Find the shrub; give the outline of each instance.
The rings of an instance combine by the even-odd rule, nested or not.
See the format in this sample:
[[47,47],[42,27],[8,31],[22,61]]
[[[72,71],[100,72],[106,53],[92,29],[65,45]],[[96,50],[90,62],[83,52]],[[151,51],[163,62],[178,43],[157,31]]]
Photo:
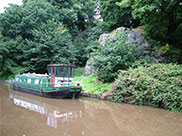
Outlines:
[[114,83],[113,82],[112,89],[113,93],[112,100],[116,102],[125,102],[134,104],[145,105],[151,105],[151,106],[163,108],[175,111],[182,111],[182,65],[172,64],[152,64],[151,66],[145,67],[142,66],[134,69],[130,69],[127,71],[120,71],[120,73],[118,77]]
[[135,45],[137,44],[136,43],[128,42],[128,33],[127,31],[123,32],[121,29],[120,31],[116,31],[115,38],[109,38],[105,40],[104,44],[99,46],[95,53],[93,53],[93,65],[94,65],[96,69],[96,73],[100,81],[101,80],[104,82],[112,82],[116,78],[118,74],[118,70],[122,69],[124,70],[128,68],[132,65],[132,63],[136,61],[137,58],[141,55],[139,51],[139,47]]

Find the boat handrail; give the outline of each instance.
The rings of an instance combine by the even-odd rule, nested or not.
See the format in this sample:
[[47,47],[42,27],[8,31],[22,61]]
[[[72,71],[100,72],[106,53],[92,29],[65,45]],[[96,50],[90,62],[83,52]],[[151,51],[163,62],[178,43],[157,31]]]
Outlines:
[[[72,86],[81,86],[81,83],[79,82],[62,82],[64,83],[55,84],[51,84],[54,86],[64,87],[67,86],[65,87]],[[39,84],[35,84],[23,82],[19,82],[19,83],[28,85],[32,86],[36,86],[35,85],[40,87],[41,89],[47,87],[53,87],[50,85],[51,86],[45,86],[49,84],[43,84],[45,83]],[[17,82],[16,80],[15,82]]]

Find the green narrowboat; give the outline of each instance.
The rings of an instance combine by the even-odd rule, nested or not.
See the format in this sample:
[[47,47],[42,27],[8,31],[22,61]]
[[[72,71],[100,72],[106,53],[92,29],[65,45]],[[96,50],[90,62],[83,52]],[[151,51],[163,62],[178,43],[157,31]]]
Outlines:
[[14,90],[25,92],[42,96],[53,98],[76,98],[81,91],[82,89],[80,83],[74,83],[73,80],[73,71],[74,67],[73,65],[59,64],[50,64],[47,66],[48,72],[48,74],[39,74],[31,73],[19,74],[15,76],[15,79],[10,81],[10,88]]

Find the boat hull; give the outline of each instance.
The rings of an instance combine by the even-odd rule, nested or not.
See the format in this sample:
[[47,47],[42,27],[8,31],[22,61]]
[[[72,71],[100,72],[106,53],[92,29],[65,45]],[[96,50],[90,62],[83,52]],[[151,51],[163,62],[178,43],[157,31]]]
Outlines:
[[[80,92],[81,92],[81,88],[80,87],[80,91],[74,92],[70,91],[71,89],[71,87],[62,88],[59,90],[52,92],[48,92],[38,91],[33,89],[22,87],[18,85],[16,85],[12,83],[10,83],[10,88],[16,91],[24,92],[37,95],[50,98],[73,98],[73,99],[77,98]],[[75,87],[78,88],[79,90],[79,87]]]

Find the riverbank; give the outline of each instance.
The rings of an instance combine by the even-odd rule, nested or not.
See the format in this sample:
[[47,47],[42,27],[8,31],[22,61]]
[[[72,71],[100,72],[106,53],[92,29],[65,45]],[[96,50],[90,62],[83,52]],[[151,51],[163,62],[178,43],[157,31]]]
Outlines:
[[4,80],[6,81],[0,80],[0,84],[4,84],[9,85],[9,81]]
[[[97,99],[100,100],[102,99],[97,95],[92,93],[85,93],[89,91],[86,91],[82,90],[82,93],[81,91],[80,96],[91,98]],[[9,87],[9,81],[6,81],[0,80],[0,84],[8,85]],[[105,100],[106,100],[106,99],[105,98]]]
[[83,90],[80,95],[86,97],[92,98],[112,101],[118,103],[126,103],[138,105],[143,105],[157,108],[161,108],[169,110],[174,111],[182,112],[182,74],[182,70],[181,65],[169,64],[153,64],[153,65],[145,67],[142,66],[137,68],[130,69],[126,71],[121,71],[117,79],[112,83],[104,83],[100,82],[95,74],[88,75],[84,75],[84,68],[79,68],[75,69],[75,75],[74,82],[80,82]]
[[[95,74],[85,76],[81,75],[80,76],[84,92],[83,96],[100,99],[106,99],[118,103],[126,103],[138,105],[143,105],[157,108],[161,108],[173,111],[182,112],[182,69],[181,65],[173,64],[153,64],[146,66],[139,66],[136,68],[131,68],[125,71],[120,71],[118,76],[113,83],[104,83],[100,82]],[[75,78],[79,80],[79,77]]]

